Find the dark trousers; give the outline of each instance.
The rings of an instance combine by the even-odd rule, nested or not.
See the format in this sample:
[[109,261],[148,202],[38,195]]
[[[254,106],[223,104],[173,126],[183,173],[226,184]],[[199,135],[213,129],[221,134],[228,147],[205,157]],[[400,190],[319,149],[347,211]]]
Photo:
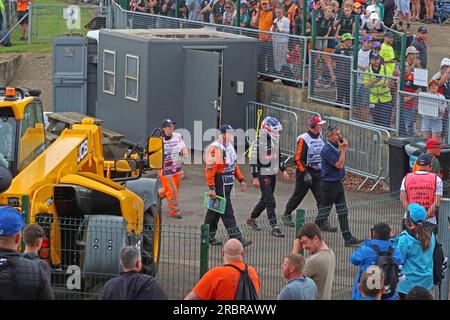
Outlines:
[[231,202],[230,196],[233,185],[229,185],[223,186],[222,174],[216,174],[215,179],[215,189],[216,195],[221,196],[226,198],[226,204],[225,211],[223,215],[211,210],[207,210],[205,218],[204,223],[209,225],[210,238],[214,238],[218,225],[219,220],[221,219],[227,231],[230,238],[241,238],[241,233],[238,227],[237,227],[233,209]]
[[251,214],[251,218],[255,219],[259,217],[264,210],[266,210],[268,216],[269,222],[272,227],[277,225],[277,220],[275,211],[276,205],[274,194],[275,189],[276,185],[276,175],[259,175],[258,178],[260,184],[261,196],[260,200],[254,208]]
[[272,41],[268,41],[264,42],[258,42],[258,62],[257,71],[263,73],[268,73],[272,74],[274,69],[274,68],[273,46]]
[[312,184],[310,188],[304,184],[303,176],[297,168],[296,172],[296,176],[295,189],[286,206],[284,214],[286,216],[290,216],[292,212],[298,207],[306,195],[309,189],[311,190],[315,198],[317,205],[318,209],[322,208],[321,207],[322,196],[321,193],[321,175],[320,171],[310,170],[312,169],[307,169],[312,178]]
[[394,102],[391,101],[384,103],[377,103],[374,108],[370,108],[370,110],[374,124],[385,127],[391,127],[391,122],[393,107],[393,103]]
[[349,228],[348,217],[348,209],[346,203],[344,188],[343,184],[339,181],[335,182],[328,182],[322,181],[322,208],[320,208],[317,216],[315,222],[319,227],[323,225],[327,222],[329,216],[333,205],[335,205],[341,232],[343,236],[344,240],[349,240],[352,236]]
[[349,106],[350,102],[350,79],[344,78],[336,78],[337,99],[337,103],[345,104],[345,101]]

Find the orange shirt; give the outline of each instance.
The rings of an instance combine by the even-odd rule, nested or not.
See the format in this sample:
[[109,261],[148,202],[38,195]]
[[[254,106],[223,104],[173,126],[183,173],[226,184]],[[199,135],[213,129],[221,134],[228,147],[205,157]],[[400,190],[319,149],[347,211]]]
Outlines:
[[17,3],[17,11],[19,12],[23,12],[28,10],[28,3],[32,1],[26,0],[18,0]]
[[[204,275],[195,286],[193,290],[201,300],[233,300],[236,292],[240,276],[240,272],[232,267],[226,266],[222,266],[211,269]],[[248,271],[256,290],[256,291],[259,296],[260,288],[260,280],[254,268],[248,265]],[[232,264],[244,271],[246,265],[242,262],[233,262],[229,263]]]
[[[266,11],[260,10],[259,13],[259,17],[258,30],[263,31],[270,31],[271,28],[273,24],[274,18],[274,13],[271,11]],[[270,33],[265,33],[261,32],[259,36],[259,40],[263,42],[270,41],[271,37]]]

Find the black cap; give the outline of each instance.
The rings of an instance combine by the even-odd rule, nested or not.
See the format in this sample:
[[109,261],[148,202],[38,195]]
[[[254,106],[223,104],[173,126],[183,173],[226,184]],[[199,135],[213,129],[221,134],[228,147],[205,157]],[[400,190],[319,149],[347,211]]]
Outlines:
[[426,153],[423,153],[418,157],[416,161],[419,166],[427,166],[432,164],[432,156]]
[[384,36],[387,38],[394,38],[394,34],[392,32],[388,31],[386,32],[385,32]]
[[227,124],[223,124],[225,125],[222,125],[219,127],[219,131],[223,134],[227,133],[227,131],[230,132],[228,131],[233,131],[233,127],[232,129],[231,125]]
[[174,125],[177,124],[170,119],[164,119],[162,122],[161,127],[164,128],[170,125]]
[[418,33],[427,33],[428,32],[426,27],[422,26],[418,28]]
[[381,58],[378,52],[375,51],[370,54],[370,59],[372,60],[376,59],[380,59]]

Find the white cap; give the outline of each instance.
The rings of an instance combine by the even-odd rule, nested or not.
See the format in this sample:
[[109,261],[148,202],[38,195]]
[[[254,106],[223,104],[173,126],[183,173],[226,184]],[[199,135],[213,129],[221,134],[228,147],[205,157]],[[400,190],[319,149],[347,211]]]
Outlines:
[[374,20],[372,19],[379,20],[379,15],[375,12],[374,12],[370,14],[369,19],[370,20]]
[[448,58],[443,58],[441,62],[440,67],[445,66],[450,66],[450,59]]
[[374,5],[370,5],[366,8],[366,12],[376,12],[376,6]]

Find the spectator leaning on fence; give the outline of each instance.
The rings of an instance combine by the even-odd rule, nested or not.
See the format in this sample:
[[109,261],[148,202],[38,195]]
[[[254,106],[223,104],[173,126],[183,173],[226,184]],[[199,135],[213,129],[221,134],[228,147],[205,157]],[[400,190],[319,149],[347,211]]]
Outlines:
[[426,27],[422,26],[418,28],[418,33],[413,41],[412,40],[411,46],[415,47],[417,49],[418,53],[418,58],[420,61],[420,67],[424,69],[428,68],[427,67],[427,45],[426,43],[428,32]]
[[350,6],[344,6],[343,11],[338,13],[338,14],[335,25],[336,29],[336,37],[337,39],[341,39],[342,35],[346,33],[354,34],[354,25],[355,17],[352,13],[352,7]]
[[446,99],[450,99],[450,59],[448,58],[443,58],[441,62],[440,69],[440,71],[435,74],[432,79],[437,80],[439,84],[439,88],[438,92],[442,94],[443,94]]
[[[352,300],[359,300],[361,296],[361,293],[358,289],[362,272],[366,271],[369,266],[375,265],[378,259],[379,255],[375,250],[379,250],[381,253],[388,254],[392,257],[397,265],[403,265],[403,257],[399,249],[393,247],[394,243],[390,240],[393,235],[391,232],[391,228],[387,223],[381,222],[374,225],[371,230],[371,239],[364,242],[363,246],[355,250],[350,257],[350,262],[354,265],[359,267],[355,278],[352,296]],[[397,300],[398,296],[396,291],[387,293],[390,295],[385,300]]]
[[192,21],[201,21],[201,18],[200,13],[202,4],[201,0],[186,0],[186,4],[188,11],[189,9],[188,19]]
[[223,15],[223,20],[222,24],[225,25],[230,26],[234,26],[235,21],[236,17],[236,13],[235,8],[233,1],[229,0],[228,0],[225,5],[225,11]]
[[236,292],[238,288],[239,279],[241,274],[239,270],[243,270],[247,267],[249,275],[251,279],[257,294],[260,292],[260,280],[256,271],[253,267],[244,263],[244,249],[241,243],[235,239],[230,239],[225,244],[221,252],[224,264],[224,265],[214,268],[205,273],[192,290],[185,298],[185,300],[234,300]]
[[407,210],[404,219],[404,228],[407,228],[409,204],[416,203],[422,206],[426,209],[426,221],[432,230],[437,234],[437,217],[440,205],[441,198],[443,194],[443,183],[441,179],[437,174],[432,172],[432,156],[426,153],[419,156],[416,161],[417,167],[417,172],[408,173],[402,181],[400,192],[400,199],[404,209]]
[[313,280],[304,275],[305,259],[303,256],[297,253],[289,253],[284,259],[282,266],[282,272],[284,277],[287,282],[278,296],[276,300],[315,300],[317,296],[317,286]]
[[[403,95],[402,103],[400,105],[400,134],[409,136],[413,136],[415,133],[416,113],[417,105],[418,100],[416,96],[412,95]],[[414,68],[419,65],[419,62],[416,58],[416,49],[413,47],[408,47],[406,54],[404,82],[404,91],[413,94],[418,94],[421,90],[420,86],[415,85],[414,80]]]
[[[296,176],[294,192],[287,203],[285,209],[282,219],[284,224],[291,227],[295,227],[292,221],[292,212],[299,206],[310,189],[316,201],[317,208],[320,209],[322,197],[321,190],[321,152],[324,145],[321,135],[323,127],[326,122],[317,116],[307,119],[308,131],[300,135],[297,139],[297,147],[295,156],[296,168]],[[328,223],[321,225],[325,231],[330,231],[330,227]]]
[[242,28],[248,28],[250,27],[251,17],[250,12],[249,14],[248,6],[247,2],[241,2],[240,5],[240,22],[239,26]]
[[366,271],[361,274],[360,280],[358,285],[358,289],[360,294],[358,300],[380,300],[383,294],[385,289],[383,285],[385,277],[383,271],[377,266],[371,265]]
[[[325,7],[323,16],[317,16],[317,23],[316,21],[317,29],[316,36],[319,37],[327,37],[332,36],[333,25],[334,21],[334,16],[333,11],[331,7]],[[328,48],[328,39],[317,39],[316,43],[317,49],[318,50],[324,50]]]
[[433,300],[433,296],[432,295],[429,291],[424,288],[420,286],[415,286],[409,291],[405,298],[405,300]]
[[[353,113],[354,117],[358,120],[367,121],[368,119],[369,93],[369,89],[365,86],[363,82],[364,78],[364,74],[357,74],[357,80],[356,95],[354,98]],[[367,72],[370,65],[370,54],[372,50],[373,37],[369,35],[363,36],[363,43],[361,48],[358,52],[358,71],[363,72]]]
[[46,272],[41,263],[22,257],[18,251],[21,241],[21,234],[24,224],[21,213],[15,209],[10,207],[0,207],[0,300],[53,300],[54,296]]
[[272,38],[271,34],[267,32],[271,30],[275,16],[271,9],[269,0],[261,0],[261,5],[263,7],[259,10],[258,17],[258,30],[260,31],[259,35],[258,52],[259,52],[258,57],[258,70],[262,70],[269,73],[273,73],[273,51]]
[[270,30],[275,33],[280,33],[280,35],[273,35],[273,44],[274,62],[274,66],[275,72],[280,73],[283,66],[286,65],[286,57],[288,48],[290,27],[290,23],[289,19],[283,16],[283,10],[281,7],[277,7],[275,10],[276,17]]
[[223,16],[225,12],[225,7],[226,1],[224,0],[217,0],[219,1],[215,1],[212,7],[212,13],[210,17],[211,21],[211,23],[220,24],[222,24],[223,20]]
[[399,248],[404,258],[404,263],[402,267],[402,272],[406,278],[399,283],[399,297],[403,300],[413,287],[420,286],[431,292],[433,288],[433,253],[436,242],[435,237],[427,226],[426,221],[427,213],[425,208],[415,203],[408,205],[408,217],[407,230],[403,231],[396,239],[396,247]]
[[370,91],[369,104],[370,111],[372,118],[374,124],[388,128],[391,127],[391,120],[394,107],[393,104],[393,100],[390,88],[391,86],[391,79],[384,77],[388,74],[386,66],[381,64],[381,57],[377,54],[373,53],[371,60],[371,64],[368,71],[369,75],[365,75],[364,79],[364,83]]
[[300,9],[296,4],[291,1],[293,0],[283,0],[283,13],[285,17],[289,20],[290,24],[290,32],[292,35],[294,28],[297,15],[298,16],[300,16]]
[[321,154],[322,193],[322,199],[321,203],[322,207],[319,211],[314,223],[323,228],[326,224],[333,206],[335,205],[341,232],[345,242],[346,247],[359,245],[362,241],[354,237],[350,230],[348,220],[348,210],[346,202],[345,193],[343,182],[345,175],[345,168],[346,154],[348,147],[348,140],[342,139],[339,127],[329,127],[327,131],[327,141],[322,149]]
[[[45,233],[42,227],[37,224],[28,224],[23,230],[23,241],[25,244],[24,257],[28,259],[37,261],[45,272],[48,278],[48,282],[51,283],[51,270],[49,264],[45,261],[40,259],[39,252],[45,237]],[[48,255],[51,252],[47,251]],[[46,241],[50,241],[47,238]]]
[[336,64],[334,73],[330,61],[329,67],[332,81],[336,83],[337,98],[337,102],[341,104],[346,104],[350,105],[350,84],[351,78],[352,62],[351,58],[353,55],[353,51],[352,44],[354,39],[350,33],[346,33],[342,36],[342,40],[341,44],[337,46],[334,52],[335,55],[340,55],[345,57],[333,56]]
[[304,275],[312,279],[315,283],[317,287],[317,300],[330,300],[332,289],[336,264],[336,258],[333,250],[329,248],[323,239],[319,227],[313,223],[307,223],[301,227],[298,238],[294,242],[292,253],[298,253],[303,249],[307,251],[309,255],[306,259],[304,271]]
[[[425,139],[432,138],[441,138],[441,135],[443,127],[443,121],[444,115],[448,107],[445,101],[445,98],[442,94],[438,93],[439,85],[439,81],[432,79],[428,84],[428,93],[419,93],[419,96],[423,94],[425,98],[419,97],[419,106],[425,109],[422,115],[422,133]],[[433,100],[427,99],[432,98]]]
[[158,280],[152,276],[140,273],[142,268],[141,254],[138,248],[134,246],[128,246],[120,250],[120,261],[123,271],[119,276],[108,281],[105,285],[99,298],[101,300],[167,300],[168,298],[166,293],[162,288]]

